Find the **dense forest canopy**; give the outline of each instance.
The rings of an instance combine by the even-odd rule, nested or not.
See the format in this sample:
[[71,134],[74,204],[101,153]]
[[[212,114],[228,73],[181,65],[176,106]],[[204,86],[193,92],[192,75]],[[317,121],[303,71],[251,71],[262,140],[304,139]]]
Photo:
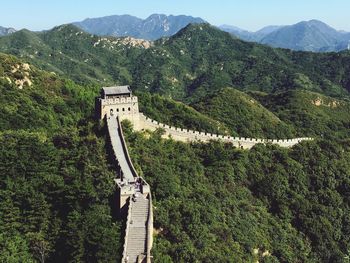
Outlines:
[[115,190],[113,180],[116,174],[109,160],[109,150],[105,124],[94,119],[94,100],[102,83],[133,84],[140,99],[140,109],[147,115],[159,121],[186,128],[250,137],[288,138],[296,136],[312,136],[316,140],[299,144],[288,150],[272,145],[257,145],[250,150],[241,150],[220,142],[186,144],[160,138],[163,131],[149,132],[134,132],[128,122],[122,123],[132,159],[138,171],[151,184],[155,217],[155,241],[152,253],[156,262],[295,262],[344,262],[350,254],[350,118],[348,52],[323,54],[304,53],[271,48],[238,40],[207,25],[190,26],[171,38],[159,40],[149,49],[121,44],[113,48],[92,45],[100,39],[68,26],[62,27],[40,34],[22,31],[0,39],[0,50],[17,55],[24,60],[0,53],[0,262],[114,262],[120,259],[123,241],[124,221],[115,217]]
[[[122,222],[115,221],[112,217],[112,207],[110,203],[114,195],[114,187],[112,181],[115,175],[106,160],[105,141],[98,132],[97,123],[92,120],[94,96],[97,90],[80,86],[71,81],[59,78],[53,74],[41,71],[13,57],[1,55],[0,60],[1,83],[0,128],[0,262],[42,262],[46,261],[67,262],[71,261],[80,262],[112,262],[120,257]],[[19,87],[19,81],[27,77],[30,81]]]
[[131,129],[125,129],[130,146],[132,159],[152,187],[154,197],[156,238],[154,252],[155,262],[251,262],[255,260],[262,262],[342,262],[349,248],[350,170],[350,141],[336,141],[318,140],[297,145],[290,150],[274,146],[257,145],[250,151],[235,150],[231,145],[214,142],[207,144],[187,144],[161,139],[159,132],[149,135],[137,133],[132,133]]

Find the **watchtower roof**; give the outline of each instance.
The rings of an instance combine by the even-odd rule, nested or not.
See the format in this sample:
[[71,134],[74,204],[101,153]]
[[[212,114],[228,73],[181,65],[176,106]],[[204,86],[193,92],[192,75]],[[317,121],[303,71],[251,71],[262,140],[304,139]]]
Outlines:
[[126,86],[120,86],[104,87],[102,88],[102,92],[104,96],[122,95],[131,95],[132,92],[129,85],[124,85]]

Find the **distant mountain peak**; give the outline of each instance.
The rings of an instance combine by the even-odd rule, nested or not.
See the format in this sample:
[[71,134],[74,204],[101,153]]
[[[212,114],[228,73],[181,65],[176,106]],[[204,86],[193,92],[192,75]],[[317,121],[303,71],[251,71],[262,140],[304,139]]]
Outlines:
[[78,27],[72,24],[61,24],[63,25],[55,26],[53,29],[52,27],[52,31],[57,31],[68,30],[66,29],[71,30],[76,30],[81,31]]
[[222,25],[220,25],[219,28],[225,31],[231,31],[244,32],[248,32],[248,31],[238,27],[230,25],[224,24]]
[[302,21],[292,25],[282,26],[267,26],[255,32],[244,31],[232,26],[219,26],[222,30],[230,33],[244,40],[249,41],[256,42],[269,45],[273,47],[287,48],[287,49],[317,52],[332,51],[337,51],[347,49],[348,43],[350,39],[350,33],[342,31],[338,31],[320,20],[314,19],[306,21]]
[[274,25],[270,25],[270,26],[263,27],[263,28],[255,32],[256,33],[268,34],[273,32],[285,26]]
[[309,26],[317,28],[325,28],[329,30],[331,30],[338,31],[331,27],[327,24],[319,20],[313,19],[312,20],[306,21],[302,21],[293,25],[290,25],[291,27],[296,26],[301,26],[299,25],[305,26]]
[[191,23],[201,23],[205,22],[203,19],[190,16],[181,15],[173,16],[175,15],[156,14],[152,14],[144,20],[130,15],[117,15],[98,18],[94,18],[86,19],[80,22],[72,23],[87,32],[98,35],[121,36],[129,36],[135,38],[149,40],[154,40],[173,35],[186,26]]
[[181,37],[185,34],[194,34],[192,33],[201,34],[207,34],[211,32],[219,32],[223,33],[222,31],[208,23],[206,23],[194,24],[190,23],[173,36],[174,38]]
[[325,25],[329,26],[327,24],[322,21],[316,19],[312,19],[308,21],[305,21],[310,24],[317,24],[315,25],[319,24]]
[[3,36],[11,34],[17,31],[13,28],[8,28],[0,26],[0,36]]
[[[156,13],[152,14],[144,20],[158,18],[162,19],[163,17],[163,19],[168,17],[168,16],[164,14],[158,14]],[[172,15],[169,15],[170,18]]]

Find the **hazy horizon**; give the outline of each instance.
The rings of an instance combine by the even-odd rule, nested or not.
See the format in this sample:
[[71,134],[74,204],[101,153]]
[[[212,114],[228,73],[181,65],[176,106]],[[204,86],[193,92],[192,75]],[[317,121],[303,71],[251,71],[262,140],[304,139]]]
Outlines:
[[0,26],[7,27],[12,27],[18,30],[24,28],[35,31],[46,30],[59,25],[83,20],[87,18],[95,18],[114,15],[131,15],[144,19],[155,13],[159,14],[174,15],[184,15],[200,17],[211,24],[219,26],[224,24],[238,27],[250,31],[256,31],[266,26],[275,25],[289,25],[297,23],[301,21],[308,21],[314,19],[319,20],[338,30],[350,31],[350,25],[346,23],[348,16],[347,10],[350,10],[350,2],[343,0],[326,1],[320,2],[314,0],[310,0],[306,3],[301,0],[289,1],[266,0],[266,1],[253,0],[247,1],[239,0],[235,1],[223,0],[220,4],[209,1],[191,1],[179,0],[175,4],[169,0],[151,0],[140,2],[133,0],[126,2],[115,0],[104,0],[100,1],[78,0],[73,1],[63,0],[56,2],[49,2],[42,0],[34,0],[30,2],[23,2],[20,0],[13,0],[2,4],[3,10],[12,10],[15,12],[4,12],[0,19]]

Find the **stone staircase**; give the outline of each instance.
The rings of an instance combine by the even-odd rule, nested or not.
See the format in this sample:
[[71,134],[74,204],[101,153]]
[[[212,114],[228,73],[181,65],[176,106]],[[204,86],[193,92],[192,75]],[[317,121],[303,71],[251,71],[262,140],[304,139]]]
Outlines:
[[128,259],[127,263],[134,263],[143,262],[144,260],[143,256],[144,256],[146,251],[147,231],[147,222],[149,211],[149,200],[139,193],[138,197],[130,200],[131,209],[131,213],[130,222],[128,226],[128,232],[126,246],[126,255]]

